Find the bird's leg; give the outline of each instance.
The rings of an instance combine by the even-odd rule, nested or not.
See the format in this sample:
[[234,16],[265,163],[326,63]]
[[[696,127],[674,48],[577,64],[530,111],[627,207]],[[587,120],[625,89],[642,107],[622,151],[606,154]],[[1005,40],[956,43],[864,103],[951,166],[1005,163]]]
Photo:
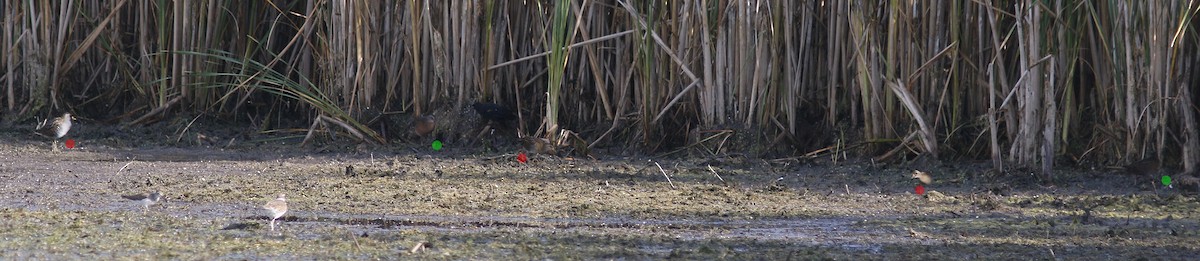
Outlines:
[[488,124],[476,135],[476,139],[474,140],[481,141],[483,140],[483,136],[487,133],[492,129],[492,125]]
[[484,134],[488,132],[491,128],[491,126],[489,125],[485,125],[483,129],[477,134],[477,139],[482,138]]
[[1151,185],[1154,190],[1156,196],[1159,196],[1158,184],[1152,181],[1151,180]]

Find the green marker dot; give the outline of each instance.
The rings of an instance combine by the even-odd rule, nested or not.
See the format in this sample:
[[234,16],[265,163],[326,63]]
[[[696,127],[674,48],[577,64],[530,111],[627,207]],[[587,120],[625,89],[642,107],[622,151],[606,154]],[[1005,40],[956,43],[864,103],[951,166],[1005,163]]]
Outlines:
[[443,145],[443,143],[439,140],[434,140],[431,146],[433,150],[438,151],[439,151],[442,149]]
[[1161,181],[1164,186],[1170,186],[1171,184],[1171,179],[1169,176],[1165,175],[1163,175]]

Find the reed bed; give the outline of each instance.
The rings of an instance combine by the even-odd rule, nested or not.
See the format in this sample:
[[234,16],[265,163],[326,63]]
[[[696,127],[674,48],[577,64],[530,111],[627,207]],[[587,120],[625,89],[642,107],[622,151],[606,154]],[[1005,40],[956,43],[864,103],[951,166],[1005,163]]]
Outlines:
[[388,143],[403,139],[392,130],[408,128],[389,118],[463,114],[471,102],[494,102],[519,111],[518,135],[557,141],[578,140],[576,150],[598,146],[635,148],[648,152],[686,151],[703,155],[742,153],[774,157],[870,157],[881,162],[925,157],[939,159],[989,159],[997,169],[1028,168],[1049,177],[1056,164],[1121,164],[1154,156],[1191,173],[1200,161],[1200,134],[1197,130],[1198,65],[1197,1],[873,1],[703,0],[681,1],[549,0],[533,1],[160,1],[35,0],[0,2],[0,74],[0,112],[7,127],[66,110],[99,121],[139,126],[199,113],[237,121],[251,120],[266,132],[296,121],[331,124],[365,142]]

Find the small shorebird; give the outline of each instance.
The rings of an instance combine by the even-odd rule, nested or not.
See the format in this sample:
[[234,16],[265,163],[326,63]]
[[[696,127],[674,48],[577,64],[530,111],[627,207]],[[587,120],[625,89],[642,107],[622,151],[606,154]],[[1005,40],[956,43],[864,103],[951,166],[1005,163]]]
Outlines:
[[38,126],[36,133],[53,139],[52,147],[57,151],[57,141],[66,135],[72,126],[72,120],[74,117],[69,113],[65,113],[61,116],[56,118],[48,126],[43,120],[42,124]]
[[917,179],[922,183],[927,185],[932,183],[932,176],[928,173],[917,170],[914,170],[911,177],[913,179]]
[[545,138],[526,137],[521,139],[526,150],[540,154],[544,154],[557,155],[557,149],[555,145],[549,140]]
[[141,203],[144,209],[144,213],[148,211],[148,207],[158,202],[162,199],[162,194],[156,190],[155,192],[147,194],[127,195],[123,195],[122,197],[129,200],[136,201]]
[[[1139,179],[1145,176],[1151,177],[1151,185],[1157,194],[1158,185],[1160,184],[1159,174],[1162,169],[1162,161],[1158,160],[1154,155],[1150,157],[1146,158],[1128,165],[1124,166],[1124,170],[1129,174],[1134,175]],[[1168,189],[1169,188],[1174,186],[1167,185]]]
[[1144,175],[1153,176],[1158,173],[1161,168],[1162,163],[1155,157],[1151,157],[1144,159],[1125,166],[1124,170],[1130,174],[1137,175]]
[[414,128],[414,132],[417,136],[424,137],[434,131],[436,126],[435,123],[434,118],[428,115],[424,115],[415,119]]
[[276,199],[272,200],[265,204],[262,208],[268,210],[270,213],[271,219],[270,226],[272,232],[274,229],[274,225],[276,220],[284,215],[288,211],[287,202],[286,204],[285,194],[280,194]]

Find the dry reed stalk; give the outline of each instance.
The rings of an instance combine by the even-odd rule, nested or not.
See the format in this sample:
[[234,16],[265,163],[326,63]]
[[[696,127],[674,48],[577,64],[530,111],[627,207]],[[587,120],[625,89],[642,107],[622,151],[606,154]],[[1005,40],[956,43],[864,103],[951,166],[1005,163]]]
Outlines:
[[670,185],[673,189],[676,188],[673,184],[673,182],[665,171],[658,162],[654,162],[656,166],[660,169],[660,171],[668,181]]
[[16,109],[16,105],[15,76],[14,77],[16,58],[12,52],[6,50],[13,50],[12,44],[19,42],[13,35],[17,10],[16,8],[3,8],[0,12],[4,13],[3,18],[3,41],[0,45],[0,58],[4,59],[5,67],[5,75],[2,79],[5,83],[7,106],[7,111],[12,111]]
[[902,83],[894,82],[889,82],[887,86],[897,97],[908,111],[910,115],[920,128],[917,132],[922,144],[922,148],[934,158],[938,158],[938,152],[937,147],[939,143],[936,138],[931,124],[926,120],[927,118],[923,113],[913,95]]
[[414,107],[413,111],[417,114],[422,114],[422,98],[425,97],[422,92],[423,83],[423,75],[426,75],[424,62],[420,54],[424,53],[422,48],[426,43],[424,38],[429,32],[427,26],[429,18],[428,13],[429,9],[429,5],[428,1],[421,3],[417,1],[408,1],[408,14],[407,18],[410,25],[407,45],[409,49],[410,64],[414,73],[411,76],[410,88],[412,94],[410,103]]
[[878,63],[874,57],[878,57],[879,52],[873,32],[866,25],[868,19],[861,8],[857,8],[850,14],[850,29],[853,46],[855,70],[854,79],[859,91],[858,95],[861,100],[864,129],[864,138],[869,139],[882,138],[888,136],[885,132],[885,125],[890,125],[885,114],[883,106],[884,99],[879,91],[881,73],[876,65]]
[[1043,75],[1041,63],[1034,60],[1041,56],[1041,9],[1031,1],[1026,1],[1017,7],[1019,50],[1020,64],[1024,74],[1030,79],[1022,82],[1020,94],[1016,96],[1021,109],[1020,130],[1018,134],[1018,139],[1010,153],[1012,158],[1020,165],[1031,166],[1038,162],[1039,149],[1042,145],[1039,141],[1037,134],[1043,130],[1044,122],[1041,114],[1043,109]]

